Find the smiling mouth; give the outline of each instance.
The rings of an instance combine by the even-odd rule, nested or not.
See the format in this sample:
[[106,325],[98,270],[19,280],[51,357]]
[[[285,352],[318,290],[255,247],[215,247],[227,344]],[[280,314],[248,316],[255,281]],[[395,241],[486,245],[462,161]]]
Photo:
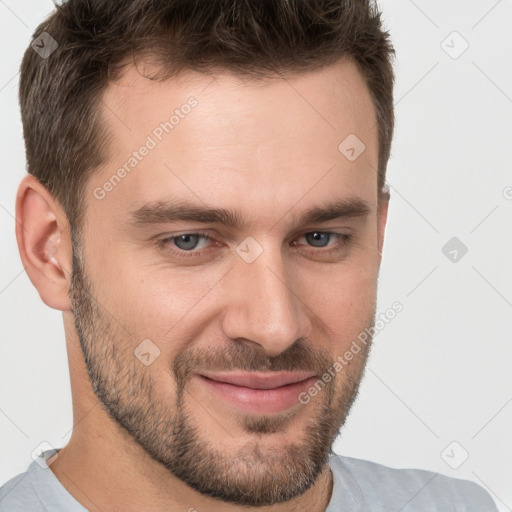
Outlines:
[[312,372],[231,372],[206,372],[194,375],[206,389],[230,405],[249,413],[264,414],[281,412],[301,403],[297,399],[300,393],[312,385],[317,376]]

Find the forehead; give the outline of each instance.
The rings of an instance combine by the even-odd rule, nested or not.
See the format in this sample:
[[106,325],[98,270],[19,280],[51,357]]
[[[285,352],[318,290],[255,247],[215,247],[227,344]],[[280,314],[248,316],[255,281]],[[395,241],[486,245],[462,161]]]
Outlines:
[[[89,199],[95,187],[102,186],[122,168],[122,178],[113,180],[101,208],[123,205],[126,212],[151,201],[164,200],[177,195],[224,207],[239,206],[241,199],[258,206],[260,216],[265,212],[279,214],[279,208],[289,208],[307,193],[311,204],[315,204],[314,198],[355,194],[376,197],[378,145],[376,119],[371,97],[363,78],[352,61],[345,60],[316,71],[261,81],[245,79],[224,71],[209,75],[188,71],[165,81],[147,80],[133,67],[128,68],[121,78],[107,87],[100,104],[103,117],[110,133],[109,160],[91,180],[88,187]],[[355,161],[339,150],[348,145],[363,153]]]

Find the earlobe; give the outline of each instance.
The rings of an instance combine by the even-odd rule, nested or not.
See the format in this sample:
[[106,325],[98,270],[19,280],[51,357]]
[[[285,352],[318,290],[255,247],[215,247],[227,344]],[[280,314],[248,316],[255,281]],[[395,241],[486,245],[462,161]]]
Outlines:
[[45,304],[57,310],[66,311],[70,309],[68,292],[70,283],[70,258],[71,250],[68,223],[66,216],[61,207],[46,188],[33,175],[26,175],[19,185],[16,200],[16,236],[21,259],[31,282],[36,288],[41,298]]

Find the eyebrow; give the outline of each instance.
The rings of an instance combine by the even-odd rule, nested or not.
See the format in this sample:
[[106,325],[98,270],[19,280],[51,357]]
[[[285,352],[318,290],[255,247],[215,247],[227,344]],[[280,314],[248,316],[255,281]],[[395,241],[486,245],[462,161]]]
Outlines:
[[[215,208],[210,208],[183,200],[151,201],[137,209],[129,212],[130,224],[139,227],[157,224],[181,222],[194,222],[206,224],[220,224],[240,231],[247,230],[249,223],[238,210]],[[310,208],[294,218],[297,225],[321,223],[337,219],[365,218],[372,210],[369,204],[360,197],[349,197]]]

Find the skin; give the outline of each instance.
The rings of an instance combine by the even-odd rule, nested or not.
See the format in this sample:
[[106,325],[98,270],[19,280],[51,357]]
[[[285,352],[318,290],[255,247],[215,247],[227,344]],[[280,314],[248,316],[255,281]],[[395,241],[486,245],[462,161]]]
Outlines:
[[[327,454],[348,413],[365,366],[368,350],[361,350],[310,403],[267,415],[249,414],[213,395],[193,374],[200,369],[312,369],[320,376],[363,330],[373,324],[388,201],[377,199],[378,148],[375,111],[365,82],[352,61],[344,60],[319,70],[260,83],[220,71],[213,77],[189,71],[164,83],[145,80],[132,67],[103,93],[102,113],[112,135],[109,161],[90,178],[84,190],[87,209],[79,247],[74,250],[66,214],[48,191],[31,176],[25,176],[19,187],[16,206],[18,243],[23,263],[43,302],[63,313],[72,389],[74,428],[70,441],[51,462],[51,469],[73,497],[91,511],[207,510],[211,512],[247,510],[277,511],[324,511],[332,493],[332,475],[325,463]],[[203,206],[238,210],[248,223],[244,229],[185,221],[139,226],[130,223],[130,212],[154,200],[182,199]],[[199,104],[101,200],[93,195],[164,120],[192,96]],[[309,208],[356,195],[371,207],[365,217],[336,219],[314,224],[297,224],[296,218]],[[199,242],[200,257],[186,258],[176,245],[158,246],[154,241],[200,230],[212,237]],[[247,502],[212,497],[197,487],[201,484],[251,491]],[[353,163],[337,150],[348,134],[356,134],[367,148]],[[262,249],[261,256],[248,264],[235,250],[250,235]],[[147,367],[132,352],[146,338],[161,352]],[[304,235],[315,231],[353,234],[346,246],[334,235],[323,248]],[[187,454],[179,451],[184,440],[193,441]],[[340,243],[341,250],[329,255],[325,252]]]

